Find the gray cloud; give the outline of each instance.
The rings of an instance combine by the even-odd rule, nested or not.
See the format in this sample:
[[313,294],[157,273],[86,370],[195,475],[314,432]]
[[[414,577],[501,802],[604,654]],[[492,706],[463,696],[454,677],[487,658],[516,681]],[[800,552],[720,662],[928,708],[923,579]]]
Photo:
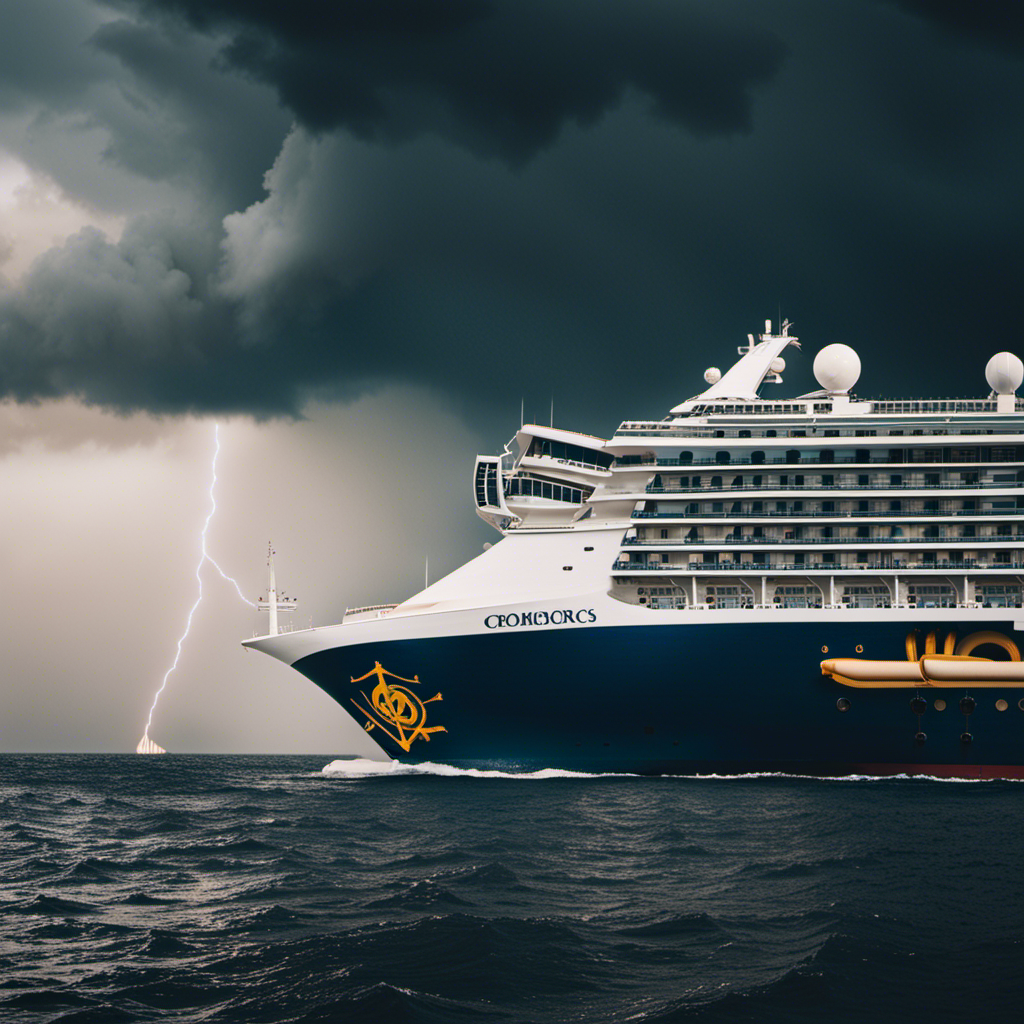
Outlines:
[[229,64],[271,85],[303,125],[318,132],[344,128],[363,139],[395,142],[432,132],[483,155],[521,162],[553,142],[567,119],[588,125],[617,104],[630,87],[648,96],[656,113],[702,136],[751,130],[751,88],[770,80],[778,70],[784,48],[776,37],[763,29],[708,18],[702,4],[645,0],[626,5],[612,0],[589,0],[585,4],[547,0],[462,0],[454,4],[382,0],[329,5],[307,0],[284,5],[233,0],[164,0],[144,4],[144,9],[174,11],[202,30],[217,30],[230,35],[222,55]]
[[[308,6],[124,3],[89,44],[115,62],[123,85],[157,106],[230,185],[213,187],[216,172],[182,171],[147,131],[113,133],[109,149],[119,161],[175,183],[180,209],[135,220],[120,243],[85,235],[67,242],[0,299],[0,392],[23,399],[70,394],[115,408],[295,414],[310,395],[348,398],[396,379],[441,388],[455,406],[503,431],[520,404],[546,409],[553,392],[560,415],[586,430],[610,431],[617,413],[656,415],[699,387],[701,370],[780,305],[810,344],[849,340],[864,353],[864,390],[889,390],[900,373],[918,390],[957,390],[964,324],[999,348],[1013,329],[1024,162],[1014,132],[1024,96],[1020,64],[882,4],[720,4],[712,8],[650,3],[630,27],[615,20],[622,5],[587,5],[548,3],[536,17],[536,36],[520,49],[539,63],[501,65],[496,82],[513,71],[527,91],[560,68],[568,82],[531,121],[526,99],[504,119],[487,89],[480,96],[488,127],[474,142],[471,87],[480,65],[442,81],[437,54],[467,33],[506,47],[517,17],[507,5],[467,3],[432,22],[439,6],[406,5],[387,26],[331,20],[318,34]],[[248,32],[308,61],[317,74],[355,74],[396,100],[371,125],[283,131],[277,81],[245,64],[232,48]],[[764,53],[787,52],[774,75],[706,77],[720,113],[756,97],[751,121],[721,116],[710,135],[697,125],[682,79],[626,74],[640,55],[658,68],[666,62],[663,38],[766,40]],[[252,194],[253,161],[232,162],[243,109],[278,139],[260,193],[233,207],[223,197]],[[612,90],[566,40],[591,33],[598,54],[614,52]],[[393,55],[419,48],[399,94],[384,85]],[[338,18],[382,17],[388,6],[340,6]],[[811,386],[808,367],[797,359],[792,383]],[[601,115],[590,119],[579,96],[588,91]],[[323,100],[351,119],[343,99],[332,93]],[[230,143],[205,145],[221,124]],[[637,385],[626,409],[621,391],[624,379]]]

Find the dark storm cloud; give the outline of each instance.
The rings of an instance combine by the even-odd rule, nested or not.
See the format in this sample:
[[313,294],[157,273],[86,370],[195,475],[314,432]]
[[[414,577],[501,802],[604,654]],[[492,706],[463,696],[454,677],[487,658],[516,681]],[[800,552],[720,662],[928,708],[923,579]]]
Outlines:
[[588,125],[617,103],[631,86],[651,98],[656,113],[701,135],[748,131],[751,126],[751,89],[776,74],[784,51],[779,39],[761,28],[717,23],[702,12],[703,5],[670,0],[558,2],[554,0],[461,0],[450,5],[418,0],[357,0],[333,4],[304,0],[285,4],[239,0],[154,0],[149,6],[179,13],[200,29],[226,32],[230,38],[222,53],[226,62],[272,85],[303,125],[316,131],[344,128],[364,139],[397,141],[431,131],[482,154],[522,162],[553,141],[568,118]]
[[885,0],[889,3],[910,13],[926,19],[950,34],[964,38],[977,40],[994,48],[1017,54],[1024,54],[1024,7],[1020,3],[1004,0]]
[[[232,209],[210,199],[210,177],[166,169],[195,187],[182,209],[135,220],[118,243],[88,232],[49,253],[18,286],[0,294],[0,392],[22,398],[66,394],[121,409],[295,412],[309,396],[348,397],[387,381],[427,384],[502,430],[525,408],[545,416],[553,393],[559,422],[599,432],[613,429],[615,414],[656,415],[699,389],[703,367],[730,359],[735,342],[782,306],[811,350],[832,340],[855,344],[865,361],[861,393],[980,393],[986,355],[1016,345],[1015,308],[1022,265],[1022,65],[1004,52],[887,3],[582,4],[343,5],[328,24],[313,16],[328,5],[123,3],[124,17],[91,32],[91,42],[155,114],[179,121],[175,142],[252,194],[253,162],[243,169],[247,123],[265,139],[282,132],[262,189]],[[159,167],[159,129],[117,132],[111,158]],[[326,86],[319,115],[302,114],[315,93],[274,78],[289,61]],[[665,39],[715,68],[690,92]],[[810,389],[809,359],[794,354],[784,391]],[[727,38],[757,50],[751,71],[722,56]],[[277,96],[303,121],[284,136]],[[467,66],[445,59],[462,39]],[[247,88],[260,89],[271,110],[263,112]],[[979,364],[960,373],[967,347]],[[220,102],[234,87],[245,102]]]

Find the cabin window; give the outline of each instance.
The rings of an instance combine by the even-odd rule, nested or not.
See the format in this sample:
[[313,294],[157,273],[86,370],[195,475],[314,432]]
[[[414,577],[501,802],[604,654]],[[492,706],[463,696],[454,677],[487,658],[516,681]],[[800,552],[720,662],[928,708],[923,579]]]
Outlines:
[[692,464],[693,460],[693,451],[682,451],[680,454],[680,463],[684,465]]
[[731,454],[727,451],[717,451],[715,458],[717,464],[728,464],[731,460]]
[[751,453],[751,464],[758,465],[765,463],[765,453],[762,451],[755,451]]

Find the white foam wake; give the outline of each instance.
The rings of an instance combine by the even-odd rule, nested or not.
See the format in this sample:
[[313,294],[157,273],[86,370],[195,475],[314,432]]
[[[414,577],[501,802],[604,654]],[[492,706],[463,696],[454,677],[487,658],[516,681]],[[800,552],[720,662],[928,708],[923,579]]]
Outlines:
[[551,768],[547,768],[530,772],[515,772],[485,769],[463,768],[432,762],[409,764],[395,760],[384,762],[362,758],[334,760],[321,770],[321,774],[354,777],[365,777],[387,775],[430,775],[447,777],[498,778],[521,780],[535,780],[579,778],[629,777],[624,773],[590,773]]
[[[333,761],[320,770],[322,775],[358,778],[392,775],[429,775],[441,777],[492,778],[519,780],[628,778],[646,778],[635,773],[592,773],[553,768],[522,772],[457,767],[434,762],[404,763],[397,760],[379,761],[363,758],[348,758]],[[758,779],[788,779],[829,784],[842,783],[874,783],[898,781],[933,782],[957,784],[991,782],[1024,782],[1024,779],[976,778],[954,778],[919,775],[899,774],[882,776],[855,774],[843,776],[807,776],[776,772],[752,772],[732,775],[706,774],[650,776],[654,778],[712,782],[747,781]]]

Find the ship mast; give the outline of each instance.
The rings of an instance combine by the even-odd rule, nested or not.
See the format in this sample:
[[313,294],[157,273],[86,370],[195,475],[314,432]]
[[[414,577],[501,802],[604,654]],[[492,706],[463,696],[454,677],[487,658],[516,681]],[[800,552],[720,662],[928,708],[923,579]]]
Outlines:
[[274,561],[275,552],[272,546],[272,542],[268,542],[268,563],[269,575],[267,599],[260,598],[258,605],[259,611],[269,611],[269,624],[268,635],[275,636],[279,634],[279,626],[278,613],[282,611],[290,613],[297,607],[297,598],[287,597],[283,593],[279,596],[277,591]]

